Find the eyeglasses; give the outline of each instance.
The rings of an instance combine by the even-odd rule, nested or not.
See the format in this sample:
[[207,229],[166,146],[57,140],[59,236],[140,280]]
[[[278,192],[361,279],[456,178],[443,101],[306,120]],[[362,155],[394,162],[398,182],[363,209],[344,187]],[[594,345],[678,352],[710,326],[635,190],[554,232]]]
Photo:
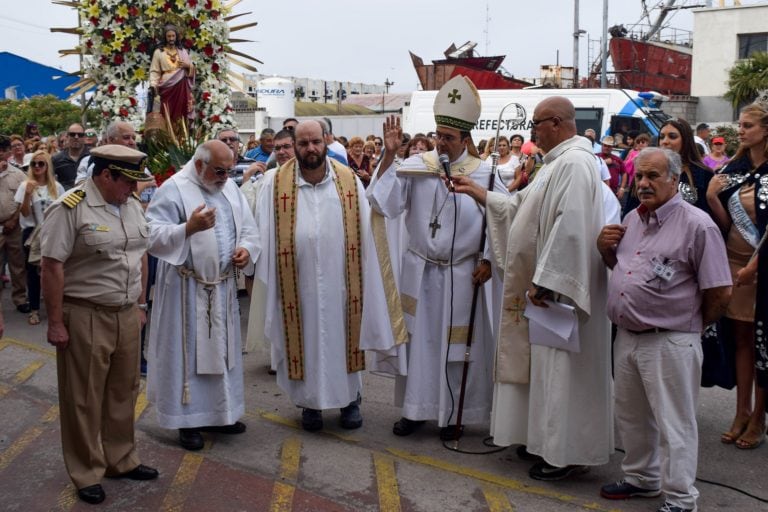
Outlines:
[[94,132],[86,132],[85,135],[87,137],[96,137],[96,133]]
[[240,141],[239,137],[223,137],[219,138],[219,140],[225,143],[235,142],[239,142]]
[[213,168],[215,174],[219,177],[227,177],[232,175],[235,173],[235,169],[232,169],[216,168],[217,167]]
[[381,146],[384,144],[381,142],[375,142],[373,143],[377,146]]
[[30,164],[31,167],[36,168],[42,168],[47,166],[47,163],[44,161],[32,161]]
[[68,136],[70,137],[77,138],[83,137],[85,134],[82,132],[68,132]]
[[294,145],[290,143],[286,143],[288,144],[276,145],[275,144],[274,149],[277,153],[278,152],[282,150],[287,150],[291,149],[295,146]]
[[536,127],[540,124],[544,122],[549,121],[556,119],[561,119],[557,116],[553,116],[538,120],[531,120],[532,127]]
[[295,127],[294,125],[286,125],[288,126],[284,126],[283,129],[290,131],[294,131]]
[[10,145],[11,148],[17,148],[24,147],[24,144],[20,143],[15,143]]

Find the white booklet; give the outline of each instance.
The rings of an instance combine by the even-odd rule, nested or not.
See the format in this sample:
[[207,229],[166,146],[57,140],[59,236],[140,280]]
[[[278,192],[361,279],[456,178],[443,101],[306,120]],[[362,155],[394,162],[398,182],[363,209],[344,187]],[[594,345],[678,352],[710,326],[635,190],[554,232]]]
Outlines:
[[580,344],[577,313],[574,307],[566,304],[550,301],[544,301],[550,307],[546,308],[536,306],[531,303],[530,298],[526,295],[527,304],[524,315],[529,321],[529,343],[580,353]]

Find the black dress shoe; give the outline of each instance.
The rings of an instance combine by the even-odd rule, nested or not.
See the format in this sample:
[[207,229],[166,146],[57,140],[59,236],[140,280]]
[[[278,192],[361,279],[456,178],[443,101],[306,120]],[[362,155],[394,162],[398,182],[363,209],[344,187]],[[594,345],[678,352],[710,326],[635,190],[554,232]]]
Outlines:
[[24,303],[16,306],[17,311],[21,313],[26,314],[30,313],[31,309],[31,307],[29,303]]
[[531,462],[539,462],[544,460],[541,456],[533,454],[527,451],[527,447],[525,445],[521,445],[516,448],[516,454],[521,460]]
[[159,472],[155,469],[144,465],[140,463],[137,467],[132,470],[109,478],[114,478],[116,479],[125,478],[133,480],[150,480],[155,479],[159,476]]
[[419,421],[413,420],[404,417],[394,423],[393,429],[393,433],[398,436],[407,436],[411,434],[426,422],[422,420]]
[[202,449],[204,445],[203,438],[198,429],[183,428],[179,430],[179,443],[184,448],[191,451],[196,451]]
[[439,436],[441,440],[445,441],[458,440],[463,434],[464,428],[463,424],[457,433],[456,425],[450,425],[442,428],[441,427]]
[[198,429],[199,431],[206,432],[226,434],[240,434],[246,432],[246,425],[243,423],[238,421],[232,425],[216,426],[208,426],[202,427]]
[[349,404],[348,406],[341,409],[340,426],[345,429],[356,429],[362,427],[363,419],[360,412],[358,403],[356,401]]
[[92,504],[96,504],[100,503],[104,501],[106,496],[104,490],[100,484],[93,485],[82,488],[77,490],[79,499],[87,503]]
[[302,417],[301,424],[303,429],[307,431],[317,431],[322,429],[323,427],[322,411],[320,410],[305,408],[302,412]]

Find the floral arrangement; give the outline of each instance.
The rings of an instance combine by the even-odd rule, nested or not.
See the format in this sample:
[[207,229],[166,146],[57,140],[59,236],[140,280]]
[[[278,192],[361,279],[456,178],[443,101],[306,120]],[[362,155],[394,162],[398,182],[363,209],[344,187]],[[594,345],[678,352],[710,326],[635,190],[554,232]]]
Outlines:
[[138,127],[145,121],[136,96],[136,88],[148,80],[152,53],[162,42],[164,24],[173,23],[180,30],[180,44],[188,50],[196,69],[196,84],[194,88],[197,127],[200,132],[209,134],[224,126],[234,126],[227,74],[227,57],[229,30],[225,17],[229,14],[229,8],[223,5],[221,0],[79,0],[77,7],[80,18],[80,43],[86,54],[83,64],[83,71],[96,88],[93,100],[102,113],[105,123],[118,118],[128,121]]

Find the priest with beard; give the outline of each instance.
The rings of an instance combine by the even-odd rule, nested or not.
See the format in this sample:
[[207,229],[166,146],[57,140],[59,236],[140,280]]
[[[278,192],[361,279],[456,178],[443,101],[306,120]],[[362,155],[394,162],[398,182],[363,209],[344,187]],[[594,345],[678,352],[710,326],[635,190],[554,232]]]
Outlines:
[[[361,348],[361,323],[364,309],[377,308],[384,303],[379,267],[371,257],[372,243],[369,226],[370,211],[362,184],[351,169],[328,157],[324,128],[318,121],[305,121],[295,128],[296,157],[265,173],[255,208],[263,252],[257,263],[256,276],[266,288],[266,306],[263,331],[271,346],[272,363],[277,373],[277,383],[295,405],[303,409],[301,423],[304,430],[313,431],[323,429],[323,410],[340,408],[339,425],[346,430],[360,428],[363,420],[359,406],[362,390],[361,372],[364,368],[364,354]],[[372,313],[373,322],[386,316]]]
[[245,413],[240,321],[235,271],[252,266],[260,251],[259,237],[251,211],[244,196],[230,176],[233,165],[233,152],[221,141],[211,140],[198,147],[191,161],[159,188],[146,212],[150,227],[150,253],[159,259],[149,345],[148,399],[155,405],[159,426],[179,430],[179,444],[187,450],[200,450],[204,444],[201,432],[236,434],[243,433],[247,427],[239,420]]

